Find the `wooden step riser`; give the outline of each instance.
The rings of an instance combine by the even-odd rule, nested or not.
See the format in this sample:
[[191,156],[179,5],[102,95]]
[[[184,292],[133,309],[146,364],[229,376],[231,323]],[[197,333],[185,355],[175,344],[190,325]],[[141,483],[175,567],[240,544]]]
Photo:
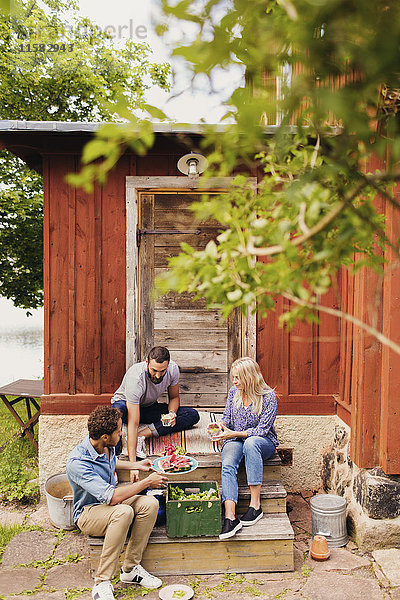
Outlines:
[[[267,514],[253,526],[244,527],[232,538],[225,540],[221,540],[216,536],[173,538],[167,536],[165,527],[155,528],[152,533],[141,563],[148,571],[157,575],[163,575],[229,573],[288,571],[293,570],[293,545],[294,533],[287,515]],[[100,558],[103,538],[89,538],[91,563],[92,568],[96,569]]]
[[[216,542],[214,538],[204,538],[204,541],[198,542],[187,541],[170,544],[148,544],[141,563],[146,570],[158,576],[171,575],[184,575],[226,573],[281,572],[294,570],[293,557],[293,540],[270,540],[236,541],[229,540]],[[96,573],[101,553],[101,546],[90,546],[90,559],[92,572]],[[120,572],[123,555],[121,555],[116,574]]]
[[[286,499],[284,498],[275,499],[267,498],[261,498],[261,507],[264,514],[279,514],[286,513]],[[249,505],[249,498],[239,496],[236,512],[239,517],[248,509]]]

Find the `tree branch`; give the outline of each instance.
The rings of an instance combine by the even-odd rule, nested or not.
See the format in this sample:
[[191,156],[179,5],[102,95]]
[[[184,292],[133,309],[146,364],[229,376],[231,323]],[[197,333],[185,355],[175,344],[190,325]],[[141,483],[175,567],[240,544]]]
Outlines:
[[[305,234],[294,239],[291,243],[295,247],[303,243],[321,231],[326,227],[343,211],[346,206],[346,202],[343,201],[339,203],[326,215],[312,228]],[[266,248],[258,247],[254,246],[254,237],[251,236],[246,247],[246,252],[249,254],[259,256],[270,256],[284,252],[284,247],[280,245],[271,246]]]
[[[387,182],[400,180],[400,172],[393,174],[379,172],[371,175],[365,175],[360,183],[356,187],[353,192],[339,203],[312,228],[302,235],[293,239],[291,243],[295,247],[305,242],[312,237],[319,233],[331,223],[343,211],[346,206],[351,205],[352,201],[358,196],[365,187],[371,186],[379,190],[379,192],[386,196],[384,192],[377,187],[377,184]],[[251,255],[260,256],[272,256],[280,253],[284,251],[283,245],[278,245],[267,247],[256,247],[254,244],[254,237],[250,236],[245,252]],[[400,208],[400,204],[392,199],[394,205]]]

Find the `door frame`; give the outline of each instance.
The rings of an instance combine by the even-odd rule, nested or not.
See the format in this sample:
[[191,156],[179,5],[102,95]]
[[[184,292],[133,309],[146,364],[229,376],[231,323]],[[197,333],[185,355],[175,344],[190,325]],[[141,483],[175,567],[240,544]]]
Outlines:
[[[137,345],[139,337],[138,333],[139,317],[139,288],[138,284],[139,272],[139,257],[137,239],[137,229],[139,218],[138,212],[139,208],[138,200],[140,192],[155,193],[161,190],[173,192],[178,191],[185,191],[189,192],[200,189],[205,193],[226,191],[232,184],[235,178],[229,177],[212,178],[205,180],[200,177],[193,178],[178,176],[126,176],[126,183],[126,365],[127,369],[138,360]],[[245,317],[242,317],[242,355],[246,355],[256,359],[256,317],[249,308]],[[252,187],[257,191],[257,178],[248,178]]]

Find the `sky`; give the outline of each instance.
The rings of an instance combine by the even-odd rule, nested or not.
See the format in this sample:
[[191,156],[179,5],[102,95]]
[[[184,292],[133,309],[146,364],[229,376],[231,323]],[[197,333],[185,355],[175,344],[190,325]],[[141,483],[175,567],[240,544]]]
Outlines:
[[[240,81],[242,73],[239,69],[226,72],[220,70],[216,79],[213,84],[217,89],[218,94],[210,94],[208,83],[205,77],[197,77],[194,86],[190,82],[183,64],[176,59],[171,60],[169,49],[164,42],[156,35],[153,22],[159,15],[159,0],[114,0],[110,3],[100,2],[96,0],[79,0],[80,11],[82,15],[87,16],[104,30],[108,25],[116,40],[129,36],[136,42],[145,41],[152,47],[154,60],[171,62],[176,76],[176,85],[171,94],[156,89],[149,95],[149,101],[163,109],[170,118],[178,122],[197,123],[203,119],[209,123],[218,123],[227,109],[221,106],[221,101],[229,96],[234,84]],[[175,26],[170,34],[171,40],[180,39],[182,31]],[[189,36],[196,31],[185,26],[184,35]]]

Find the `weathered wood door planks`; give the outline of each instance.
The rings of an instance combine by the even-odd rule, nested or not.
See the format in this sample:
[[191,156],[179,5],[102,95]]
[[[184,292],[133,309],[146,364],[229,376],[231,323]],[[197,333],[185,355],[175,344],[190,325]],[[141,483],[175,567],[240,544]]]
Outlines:
[[230,383],[229,370],[231,363],[240,356],[242,329],[240,314],[235,314],[226,322],[216,310],[206,310],[204,299],[193,300],[193,293],[178,294],[171,292],[151,303],[151,294],[155,276],[166,270],[169,257],[179,254],[181,242],[185,241],[197,249],[203,249],[210,240],[215,240],[222,228],[220,224],[212,220],[196,221],[190,207],[193,202],[199,200],[200,193],[140,192],[138,196],[139,252],[139,360],[143,360],[152,345],[164,345],[169,348],[173,360],[177,362],[181,370],[181,399],[184,404],[199,407],[216,408],[224,406]]

